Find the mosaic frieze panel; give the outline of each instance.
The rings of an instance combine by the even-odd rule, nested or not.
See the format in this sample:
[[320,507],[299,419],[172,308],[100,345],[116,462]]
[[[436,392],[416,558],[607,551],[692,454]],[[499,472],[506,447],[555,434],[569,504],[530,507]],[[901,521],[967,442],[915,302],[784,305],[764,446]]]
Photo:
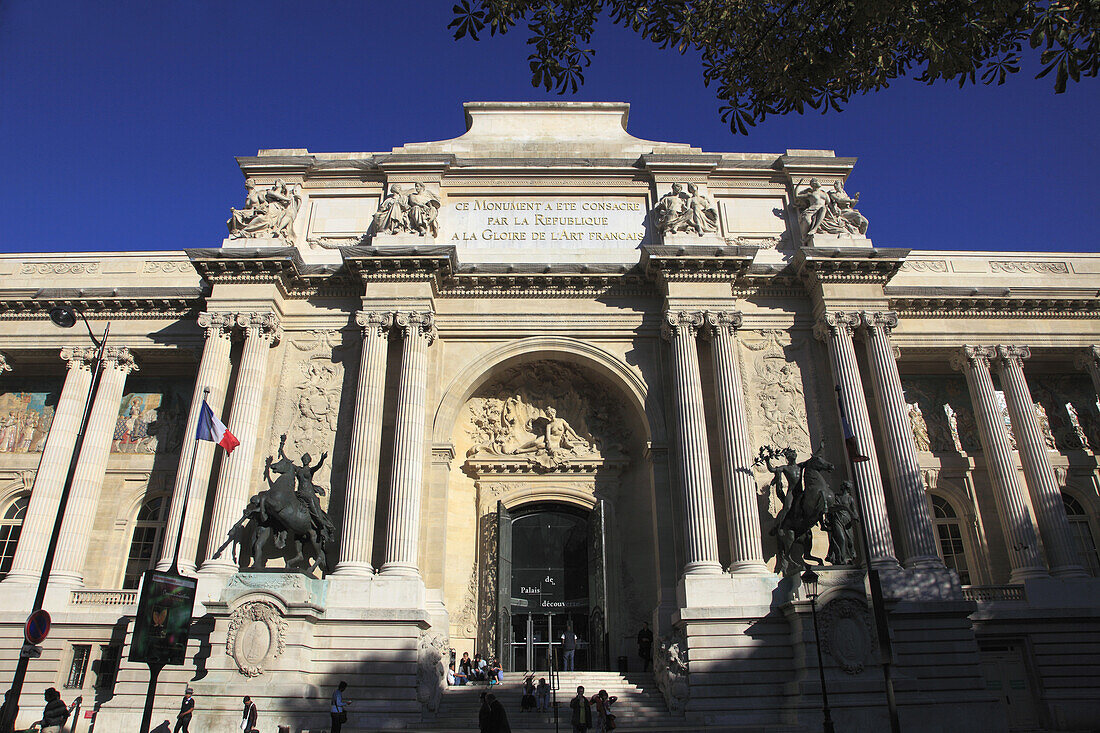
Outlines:
[[1040,423],[1047,435],[1048,445],[1062,451],[1073,450],[1100,451],[1100,407],[1097,403],[1097,396],[1090,378],[1084,375],[1066,374],[1062,375],[1029,375],[1028,380],[1032,398],[1035,402]]
[[965,379],[957,376],[926,376],[920,377],[903,375],[902,380],[914,437],[918,450],[937,452],[977,452],[981,450],[980,440]]
[[33,453],[42,451],[51,425],[59,396],[60,384],[54,385],[44,381],[28,381],[19,385],[19,390],[0,393],[0,453]]
[[113,433],[111,447],[112,453],[146,454],[179,452],[189,407],[190,393],[188,385],[175,381],[147,380],[132,380],[130,384],[133,390],[123,395]]

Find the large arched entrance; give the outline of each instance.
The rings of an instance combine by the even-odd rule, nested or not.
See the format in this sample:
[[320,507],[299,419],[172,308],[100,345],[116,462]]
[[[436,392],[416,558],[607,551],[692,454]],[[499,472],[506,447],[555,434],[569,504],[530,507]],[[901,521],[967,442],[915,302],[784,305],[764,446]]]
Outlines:
[[509,511],[501,506],[500,580],[501,626],[498,632],[506,665],[515,671],[548,670],[554,651],[560,661],[570,646],[574,646],[572,664],[576,670],[607,669],[607,606],[605,533],[602,524],[602,505],[584,511],[575,505],[556,503],[530,503]]

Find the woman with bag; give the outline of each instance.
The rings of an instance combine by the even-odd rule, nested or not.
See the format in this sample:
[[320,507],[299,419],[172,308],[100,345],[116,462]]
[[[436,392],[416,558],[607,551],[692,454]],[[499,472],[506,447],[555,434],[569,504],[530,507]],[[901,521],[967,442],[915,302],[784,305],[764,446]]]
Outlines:
[[618,700],[616,696],[608,696],[607,690],[600,690],[598,694],[592,698],[591,703],[596,713],[596,726],[595,730],[601,733],[615,729],[615,717],[611,712],[612,704]]
[[332,694],[330,711],[331,717],[331,733],[340,733],[342,729],[342,724],[346,722],[348,718],[346,708],[349,703],[344,699],[343,694],[347,687],[346,681],[341,681],[338,686],[337,690]]
[[245,733],[253,733],[256,729],[258,714],[258,710],[256,705],[248,695],[243,698],[244,705],[240,729]]

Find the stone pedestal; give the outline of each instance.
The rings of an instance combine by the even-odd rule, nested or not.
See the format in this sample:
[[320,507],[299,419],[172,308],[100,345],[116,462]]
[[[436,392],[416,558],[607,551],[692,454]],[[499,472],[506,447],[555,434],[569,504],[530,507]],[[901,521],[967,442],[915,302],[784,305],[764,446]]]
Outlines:
[[807,236],[804,241],[804,246],[822,249],[839,248],[860,248],[869,249],[873,248],[873,244],[871,240],[863,236],[826,234],[816,233]]

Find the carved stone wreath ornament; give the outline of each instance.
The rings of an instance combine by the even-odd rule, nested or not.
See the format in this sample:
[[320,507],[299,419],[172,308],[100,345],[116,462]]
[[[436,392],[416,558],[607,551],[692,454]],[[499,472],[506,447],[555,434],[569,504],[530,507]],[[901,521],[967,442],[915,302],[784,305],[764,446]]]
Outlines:
[[854,675],[862,672],[871,654],[874,644],[872,620],[866,605],[853,599],[842,598],[827,603],[820,613],[821,625],[821,643],[824,651],[833,657],[845,673]]
[[231,614],[227,637],[226,651],[236,664],[241,674],[247,677],[254,677],[264,674],[265,670],[284,652],[287,624],[278,608],[274,604],[264,601],[254,601],[243,604]]

